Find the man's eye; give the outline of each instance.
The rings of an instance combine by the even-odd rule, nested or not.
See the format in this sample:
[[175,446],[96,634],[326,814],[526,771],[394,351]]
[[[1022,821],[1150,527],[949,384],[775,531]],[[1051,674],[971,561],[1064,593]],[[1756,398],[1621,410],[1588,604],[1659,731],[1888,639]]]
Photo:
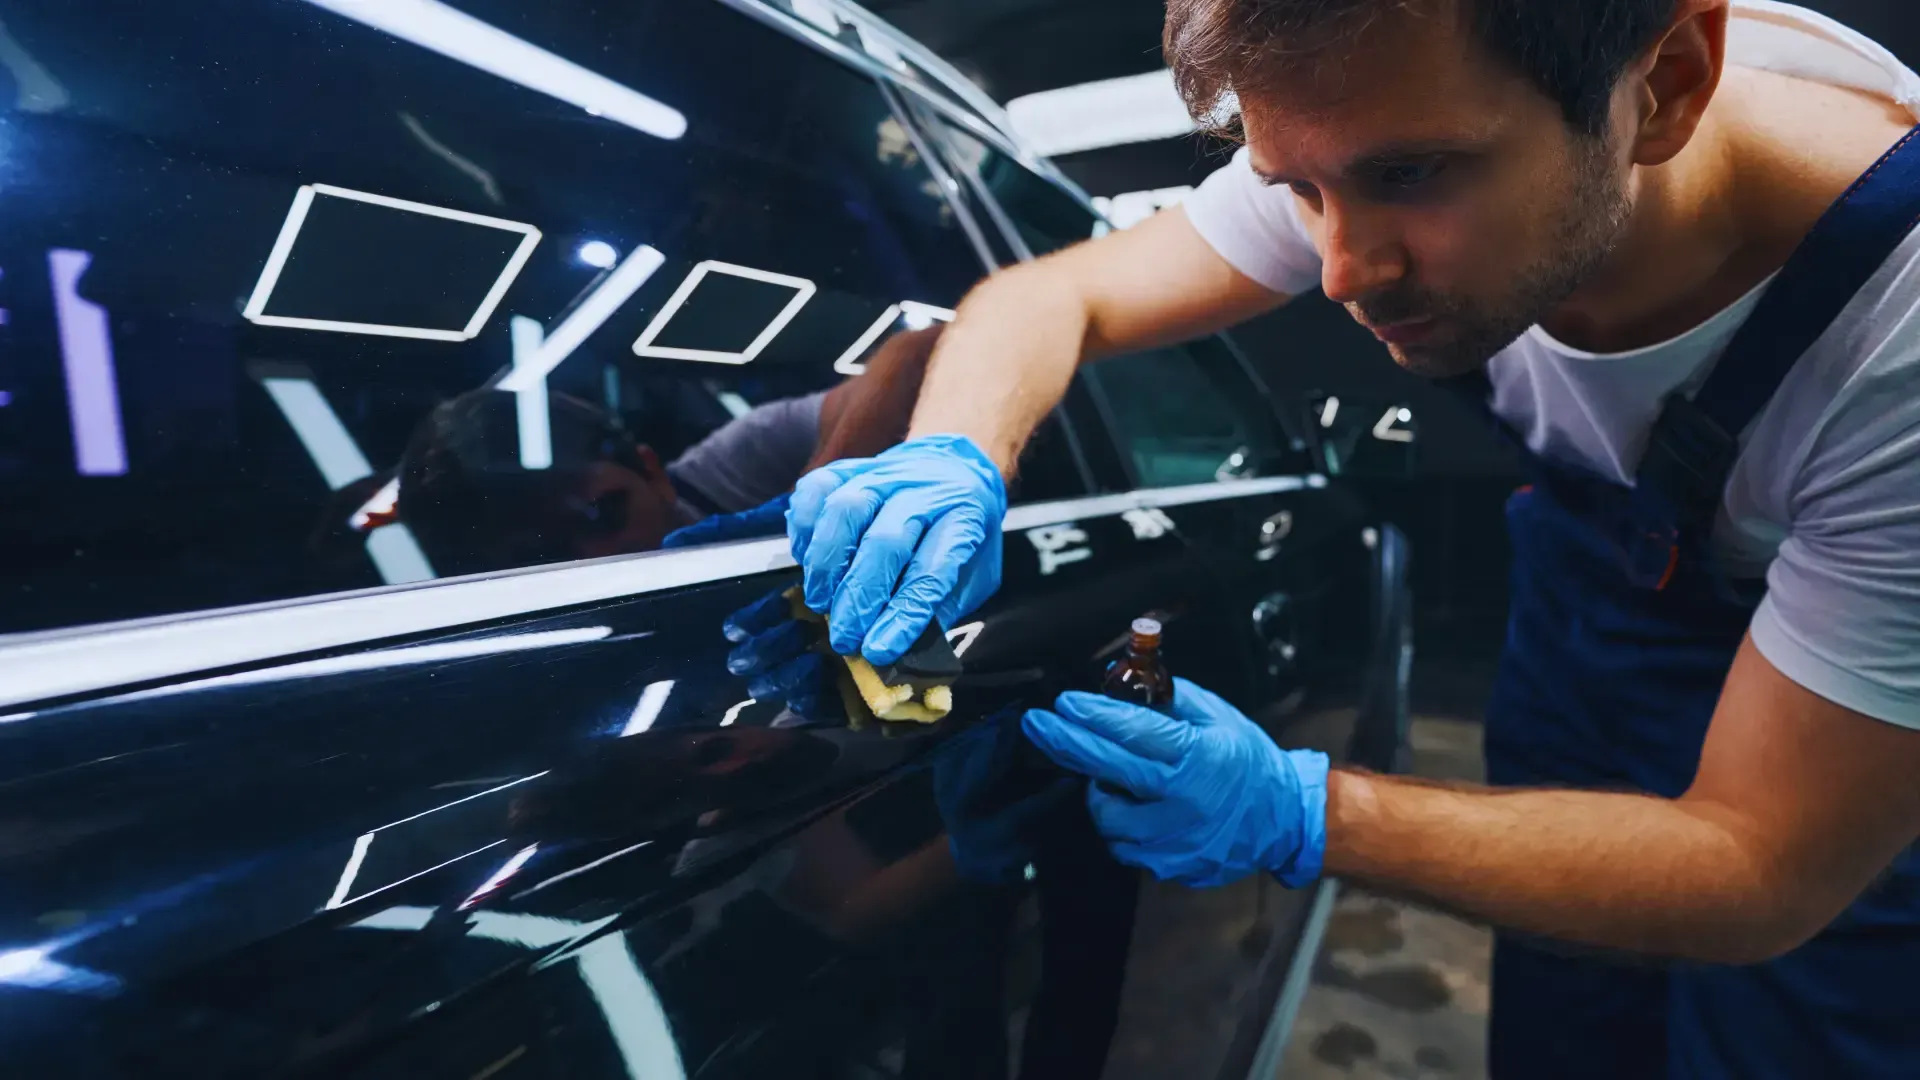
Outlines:
[[1402,189],[1414,188],[1431,181],[1445,170],[1445,161],[1438,159],[1402,162],[1381,166],[1376,178],[1383,187]]

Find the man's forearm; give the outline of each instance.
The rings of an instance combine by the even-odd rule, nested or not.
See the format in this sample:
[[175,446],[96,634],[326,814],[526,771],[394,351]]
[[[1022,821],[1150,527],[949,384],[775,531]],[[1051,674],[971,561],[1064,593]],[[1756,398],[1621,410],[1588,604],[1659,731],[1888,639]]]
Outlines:
[[1793,892],[1756,849],[1739,818],[1715,807],[1640,795],[1581,791],[1465,789],[1342,771],[1329,782],[1326,873],[1412,893],[1464,914],[1522,932],[1603,948],[1719,962],[1755,962],[1788,948],[1812,930],[1789,906]]
[[1046,272],[1044,263],[1025,265],[994,276],[968,296],[936,348],[909,429],[909,438],[935,434],[958,434],[970,438],[991,456],[1007,477],[1012,475],[1022,448],[1040,422],[1063,396],[1081,357],[1089,320],[1085,301],[1069,282]]

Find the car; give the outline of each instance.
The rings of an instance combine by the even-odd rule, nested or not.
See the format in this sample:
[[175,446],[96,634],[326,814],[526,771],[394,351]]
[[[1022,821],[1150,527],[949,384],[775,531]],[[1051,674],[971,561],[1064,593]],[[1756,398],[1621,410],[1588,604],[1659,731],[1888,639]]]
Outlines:
[[1004,587],[945,634],[964,665],[949,716],[927,725],[863,717],[787,593],[798,581],[775,501],[807,467],[900,439],[930,349],[967,288],[989,272],[1104,230],[1086,197],[1015,138],[998,106],[933,55],[843,0],[85,0],[0,3],[0,882],[0,1054],[18,1077],[1270,1077],[1336,886],[1289,892],[1262,878],[1204,892],[1155,883],[1113,861],[1086,818],[1082,782],[1048,765],[1019,734],[1022,710],[1097,683],[1138,615],[1162,620],[1169,668],[1222,692],[1284,741],[1385,770],[1400,757],[1410,645],[1406,542],[1327,469],[1306,402],[1278,402],[1224,336],[1089,367],[1023,457],[1004,530]]

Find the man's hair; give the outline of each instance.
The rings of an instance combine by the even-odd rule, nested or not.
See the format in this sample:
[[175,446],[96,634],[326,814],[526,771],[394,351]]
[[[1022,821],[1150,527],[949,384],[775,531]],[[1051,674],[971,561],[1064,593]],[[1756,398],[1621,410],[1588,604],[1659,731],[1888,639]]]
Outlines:
[[1169,0],[1162,48],[1190,112],[1205,123],[1221,116],[1227,94],[1255,90],[1291,57],[1311,56],[1346,42],[1380,16],[1394,11],[1437,6],[1457,10],[1477,40],[1498,60],[1525,77],[1560,106],[1568,123],[1590,136],[1603,133],[1613,89],[1632,58],[1652,43],[1673,17],[1678,0],[1447,0],[1439,6],[1431,0]]
[[636,444],[614,417],[581,399],[554,392],[548,401],[552,466],[535,472],[523,468],[519,456],[519,423],[515,395],[481,388],[440,404],[418,424],[398,466],[398,512],[443,576],[479,572],[571,559],[575,537],[570,531],[551,531],[551,511],[563,503],[583,469],[599,461],[610,461],[639,471]]

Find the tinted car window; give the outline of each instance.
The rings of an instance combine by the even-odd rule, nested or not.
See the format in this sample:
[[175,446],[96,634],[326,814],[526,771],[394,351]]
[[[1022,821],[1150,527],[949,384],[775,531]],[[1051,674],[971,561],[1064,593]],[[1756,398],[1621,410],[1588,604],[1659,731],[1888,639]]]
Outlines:
[[[1263,389],[1255,385],[1223,340],[1208,340],[1110,359],[1082,371],[1132,465],[1133,480],[1142,486],[1159,487],[1306,470],[1310,461],[1303,443],[1286,435]],[[1096,231],[1097,217],[1064,189],[1028,170],[968,132],[928,112],[922,122],[937,135],[946,162],[970,181],[970,188],[989,203],[1037,256],[1089,239]]]
[[1144,487],[1163,487],[1258,476],[1285,467],[1291,460],[1266,403],[1249,384],[1231,377],[1231,356],[1201,357],[1216,346],[1206,342],[1198,346],[1163,348],[1102,361],[1083,370],[1129,461],[1137,482]]
[[0,0],[0,482],[7,526],[0,586],[0,633],[168,613],[653,548],[673,527],[778,495],[818,452],[873,453],[899,436],[933,334],[983,268],[909,137],[870,80],[717,3],[667,0],[367,4],[345,0]]
[[1068,191],[1029,170],[969,132],[926,110],[925,123],[942,147],[945,157],[976,191],[988,193],[1036,257],[1094,236],[1099,222],[1095,215]]

